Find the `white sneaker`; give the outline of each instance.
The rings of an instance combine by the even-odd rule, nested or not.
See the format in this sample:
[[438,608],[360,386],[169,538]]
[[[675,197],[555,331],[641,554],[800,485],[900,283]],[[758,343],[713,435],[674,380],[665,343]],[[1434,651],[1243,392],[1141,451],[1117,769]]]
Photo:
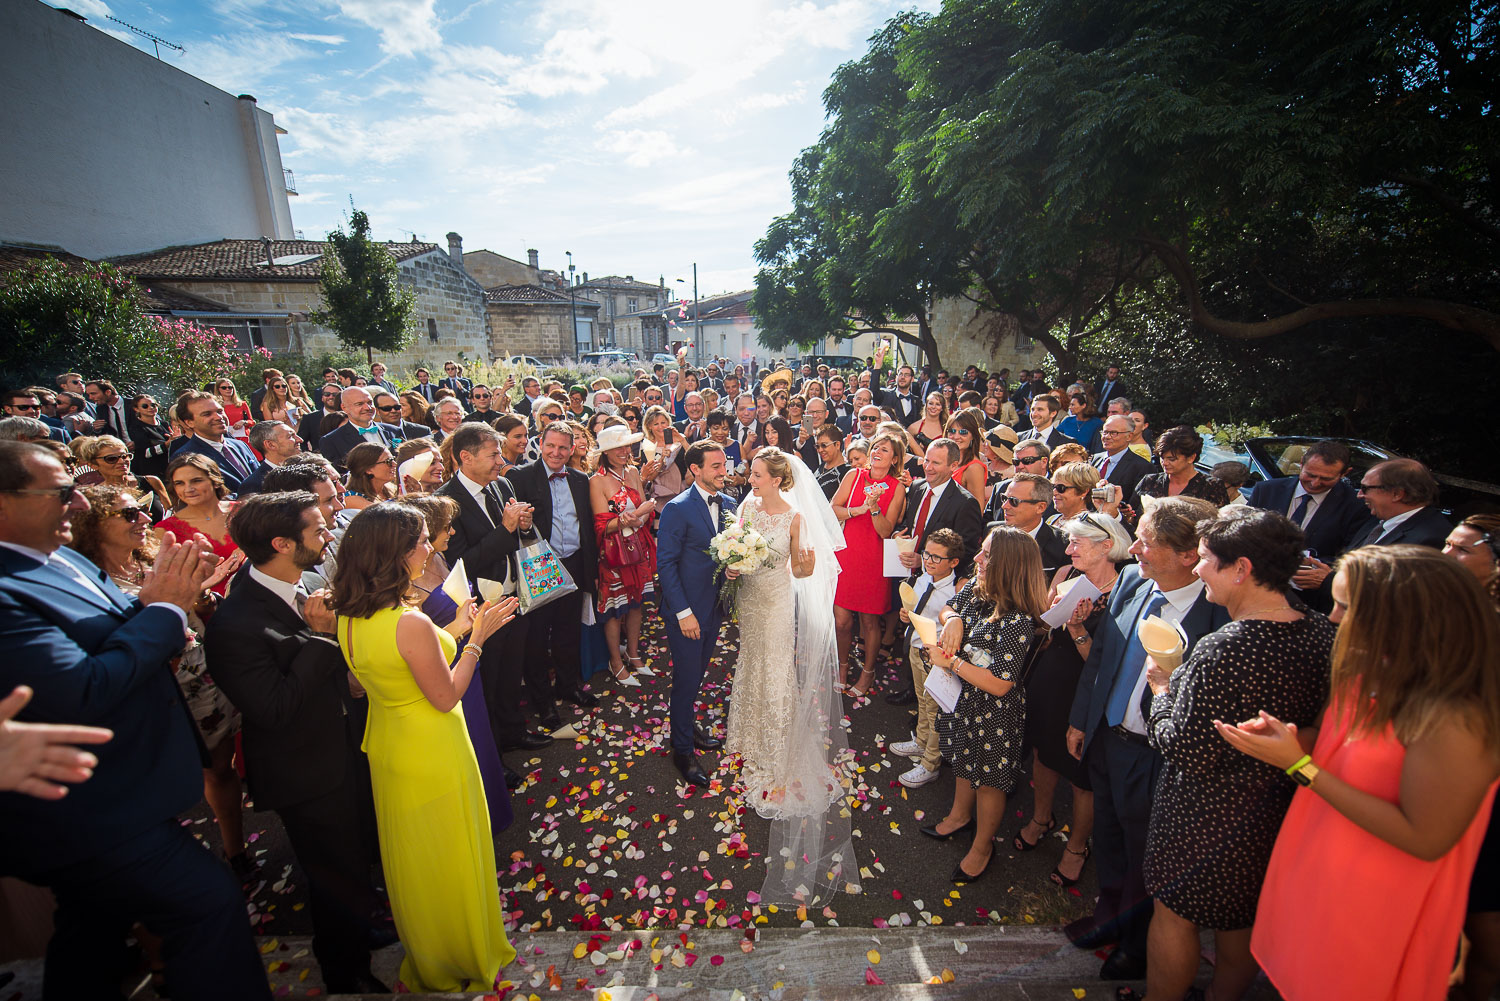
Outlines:
[[900,776],[898,780],[904,787],[915,788],[927,784],[939,778],[939,772],[929,770],[919,763],[913,768]]
[[906,740],[888,745],[888,750],[899,755],[909,757],[920,757],[924,749],[918,743],[913,740]]

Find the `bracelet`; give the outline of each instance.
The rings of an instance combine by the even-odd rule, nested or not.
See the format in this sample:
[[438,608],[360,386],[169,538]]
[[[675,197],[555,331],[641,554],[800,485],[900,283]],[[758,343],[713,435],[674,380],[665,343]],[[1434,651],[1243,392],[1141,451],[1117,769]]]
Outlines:
[[482,647],[479,645],[471,642],[464,646],[462,653],[466,654],[472,651],[476,659],[479,659],[482,655]]
[[1310,763],[1312,759],[1310,754],[1305,754],[1296,763],[1284,770],[1288,776],[1292,776],[1297,772]]

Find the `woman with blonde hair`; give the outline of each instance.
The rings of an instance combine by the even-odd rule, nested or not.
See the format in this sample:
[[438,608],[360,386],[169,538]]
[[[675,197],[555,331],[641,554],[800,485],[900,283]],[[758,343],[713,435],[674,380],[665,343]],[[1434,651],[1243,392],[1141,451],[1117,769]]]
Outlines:
[[647,409],[642,420],[644,439],[641,443],[641,453],[644,463],[641,469],[641,476],[657,506],[658,511],[669,501],[691,485],[692,481],[686,462],[686,442],[675,433],[670,415],[661,405],[653,405]]
[[994,840],[1004,816],[1008,794],[1014,790],[1020,774],[1026,711],[1022,672],[1031,645],[1037,637],[1047,592],[1039,549],[1027,532],[1001,525],[990,531],[975,558],[975,576],[936,614],[940,631],[936,648],[924,651],[931,664],[929,675],[945,669],[960,682],[961,691],[953,712],[939,712],[935,721],[943,757],[953,764],[956,782],[953,801],[947,814],[921,832],[940,841],[973,830],[972,842],[950,876],[955,883],[968,883],[983,877],[994,856]]
[[1101,479],[1100,472],[1089,463],[1074,461],[1065,463],[1055,468],[1050,477],[1053,488],[1052,503],[1058,512],[1047,519],[1047,523],[1055,527],[1061,527],[1093,508],[1091,492]]
[[240,397],[233,381],[226,377],[218,380],[212,385],[215,398],[224,409],[224,417],[229,427],[229,433],[235,437],[242,439],[248,438],[248,429],[255,421],[248,404]]
[[150,523],[155,524],[165,516],[168,495],[164,484],[155,476],[136,476],[132,471],[133,457],[125,441],[108,434],[85,438],[78,453],[94,471],[79,478],[79,485],[101,484],[131,490],[149,504]]
[[1072,463],[1081,463],[1090,464],[1091,456],[1084,446],[1076,442],[1066,442],[1053,449],[1049,456],[1048,467],[1049,472],[1054,471],[1064,465]]
[[286,375],[287,382],[287,399],[303,414],[310,413],[318,408],[310,398],[300,377],[294,374]]
[[1273,767],[1299,786],[1283,819],[1264,879],[1249,947],[1261,968],[1284,998],[1346,998],[1436,1001],[1446,996],[1471,876],[1490,814],[1500,762],[1500,615],[1469,569],[1429,548],[1403,545],[1358,547],[1341,558],[1332,586],[1337,635],[1333,645],[1330,701],[1318,726],[1300,731],[1263,711],[1248,720],[1216,720],[1213,725],[1227,744]]

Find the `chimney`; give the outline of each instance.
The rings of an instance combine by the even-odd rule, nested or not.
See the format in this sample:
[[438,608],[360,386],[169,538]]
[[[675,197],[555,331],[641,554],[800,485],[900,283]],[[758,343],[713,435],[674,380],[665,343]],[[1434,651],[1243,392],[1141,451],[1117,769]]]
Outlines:
[[265,236],[261,238],[267,266],[271,267],[275,267],[271,240]]
[[627,275],[625,276],[625,280],[632,283],[634,279],[633,275]]
[[582,284],[587,284],[589,281],[589,277],[588,272],[582,272]]
[[449,232],[446,236],[448,243],[448,254],[455,265],[462,269],[464,265],[463,258],[463,249],[461,236],[456,232]]
[[534,270],[539,270],[539,253],[537,249],[528,249],[528,265]]

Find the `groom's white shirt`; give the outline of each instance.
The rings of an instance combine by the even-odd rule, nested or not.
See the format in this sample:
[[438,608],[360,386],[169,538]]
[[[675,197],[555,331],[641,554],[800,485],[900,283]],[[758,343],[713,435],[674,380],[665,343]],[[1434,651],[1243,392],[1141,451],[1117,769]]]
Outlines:
[[[697,492],[707,508],[711,508],[711,498],[720,505],[720,521],[722,521],[723,505],[726,501],[722,492],[715,498],[706,491],[699,483],[695,482],[693,488]],[[693,615],[692,609],[688,608],[677,612],[676,617],[679,622]],[[719,524],[715,523],[715,533],[717,534]]]

